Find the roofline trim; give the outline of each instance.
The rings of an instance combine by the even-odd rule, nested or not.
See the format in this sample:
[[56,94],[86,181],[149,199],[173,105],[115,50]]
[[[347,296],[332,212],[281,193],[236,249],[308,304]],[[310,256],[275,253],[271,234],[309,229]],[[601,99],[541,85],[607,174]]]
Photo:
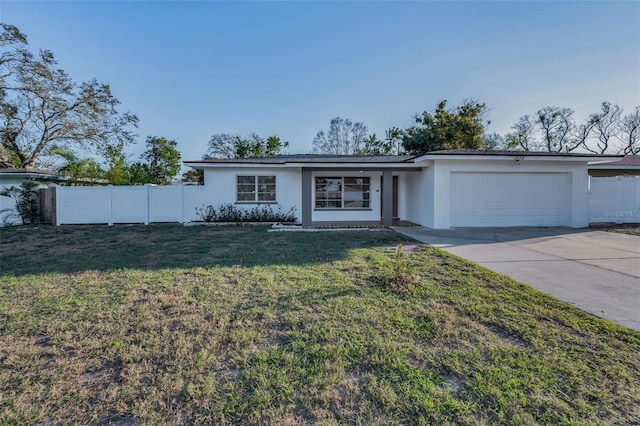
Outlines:
[[596,164],[590,164],[589,167],[591,169],[640,169],[640,164],[635,164],[619,165],[607,163],[598,163]]
[[36,178],[45,179],[43,178],[54,180],[65,180],[67,177],[59,175],[42,173],[26,172],[0,172],[0,176],[7,177],[23,177]]
[[530,161],[553,161],[586,162],[596,161],[604,163],[619,161],[621,157],[617,156],[604,156],[582,155],[541,155],[513,154],[483,154],[479,155],[475,154],[428,154],[412,159],[415,163],[438,160],[462,160],[466,161],[473,160],[478,160],[479,157],[484,160],[507,161],[525,160]]

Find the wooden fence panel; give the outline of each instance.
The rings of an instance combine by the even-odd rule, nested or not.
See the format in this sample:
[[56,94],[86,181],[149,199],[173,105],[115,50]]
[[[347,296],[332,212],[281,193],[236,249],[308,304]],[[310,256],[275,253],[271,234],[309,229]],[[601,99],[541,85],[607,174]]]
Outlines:
[[56,224],[56,187],[50,187],[48,188],[43,188],[39,190],[39,200],[40,222],[48,224]]

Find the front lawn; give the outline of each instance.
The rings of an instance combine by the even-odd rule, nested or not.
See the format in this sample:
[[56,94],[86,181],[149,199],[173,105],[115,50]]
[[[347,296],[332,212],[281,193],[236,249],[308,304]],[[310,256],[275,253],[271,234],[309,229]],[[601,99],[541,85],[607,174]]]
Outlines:
[[628,224],[624,225],[620,225],[607,230],[613,232],[631,235],[640,236],[640,225],[636,224]]
[[[0,423],[5,424],[339,424],[640,424],[640,333],[591,316],[538,291],[436,249],[415,244],[389,230],[312,233],[266,233],[264,228],[220,228],[157,225],[13,228],[0,230]],[[408,253],[397,256],[394,248],[401,242]]]

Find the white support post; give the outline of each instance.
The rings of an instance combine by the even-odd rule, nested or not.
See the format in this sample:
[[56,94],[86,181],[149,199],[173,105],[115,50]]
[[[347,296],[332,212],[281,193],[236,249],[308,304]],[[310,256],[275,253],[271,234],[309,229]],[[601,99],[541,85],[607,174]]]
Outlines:
[[146,219],[144,223],[145,225],[149,225],[150,221],[150,208],[151,204],[150,200],[151,194],[150,196],[151,190],[151,185],[149,184],[145,184],[147,190],[146,199]]
[[634,179],[635,187],[635,201],[634,206],[633,204],[636,214],[635,219],[636,223],[640,223],[640,176],[634,176],[634,177],[630,179]]
[[60,226],[61,224],[59,206],[60,208],[59,198],[61,191],[62,186],[55,185],[53,186],[55,203],[54,210],[55,226]]
[[108,185],[109,197],[109,211],[108,226],[113,226],[113,185]]
[[185,186],[183,183],[181,186],[181,212],[180,223],[185,223],[185,205],[184,207],[185,201]]
[[[623,212],[624,210],[623,180],[623,176],[616,176],[616,208],[617,212]],[[616,222],[620,224],[624,223],[624,217],[621,215],[616,215]]]

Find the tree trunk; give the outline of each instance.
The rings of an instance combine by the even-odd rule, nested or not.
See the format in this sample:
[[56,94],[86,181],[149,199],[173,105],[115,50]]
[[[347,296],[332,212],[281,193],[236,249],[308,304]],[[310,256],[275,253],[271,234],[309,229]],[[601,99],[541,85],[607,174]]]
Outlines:
[[3,139],[1,148],[0,153],[0,167],[9,168],[17,167],[15,166],[17,165],[12,162],[10,156],[6,153],[13,153],[21,163],[25,161],[25,157],[20,151],[17,146],[16,141],[19,134],[18,132],[12,131],[5,129],[3,133]]

